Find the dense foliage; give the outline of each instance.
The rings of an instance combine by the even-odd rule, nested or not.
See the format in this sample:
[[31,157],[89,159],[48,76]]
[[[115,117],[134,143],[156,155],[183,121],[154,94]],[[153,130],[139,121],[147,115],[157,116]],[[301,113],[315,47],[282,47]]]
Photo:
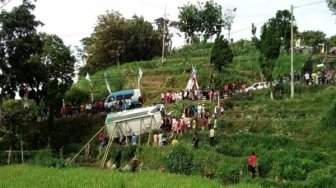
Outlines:
[[205,42],[214,35],[220,36],[223,28],[230,30],[233,19],[231,14],[225,14],[222,10],[222,6],[216,3],[212,0],[202,3],[198,3],[198,5],[193,4],[189,3],[179,8],[179,13],[178,17],[179,19],[178,23],[178,27],[180,31],[185,32],[185,37],[188,43],[194,43],[200,40],[200,36],[197,34],[201,34]]
[[233,59],[233,53],[228,44],[228,41],[222,36],[220,36],[216,38],[214,45],[211,51],[210,59],[210,63],[214,66],[219,73],[221,72],[223,68],[227,68],[231,63]]
[[319,44],[323,44],[326,40],[326,34],[324,32],[320,31],[303,31],[301,34],[303,41],[302,40],[303,45],[304,45],[308,46],[313,47],[315,53],[319,51],[316,51],[320,48],[319,45]]
[[336,14],[336,4],[335,0],[326,0],[328,4],[328,6],[333,13],[334,14]]
[[[291,15],[288,10],[284,10],[276,12],[276,17],[270,19],[262,26],[260,40],[255,37],[253,38],[256,43],[256,48],[260,51],[261,55],[259,60],[260,64],[261,70],[267,81],[272,81],[272,76],[273,70],[276,64],[276,62],[279,56],[281,51],[288,51],[290,47],[290,23]],[[255,34],[255,30],[251,31]]]
[[[29,92],[28,98],[34,99],[38,106],[48,93],[48,86],[50,81],[56,82],[57,87],[67,90],[73,82],[75,58],[71,54],[70,49],[64,45],[62,40],[55,35],[49,35],[45,33],[37,33],[36,28],[43,25],[35,17],[32,13],[35,7],[30,1],[24,1],[21,5],[13,8],[10,12],[2,11],[0,15],[0,22],[2,28],[0,32],[0,70],[2,70],[0,77],[0,87],[2,90],[0,99],[4,95],[8,98],[14,98],[16,90],[17,93],[19,90],[22,98],[25,91]],[[66,91],[60,91],[61,95]]]
[[143,17],[133,16],[132,19],[126,19],[118,12],[112,11],[98,17],[98,22],[91,36],[82,40],[84,47],[82,56],[85,56],[86,62],[86,66],[93,70],[97,70],[108,67],[112,65],[118,65],[123,62],[127,62],[145,60],[151,59],[155,56],[160,55],[162,47],[162,33],[154,29],[151,23],[147,21],[145,21]]
[[15,96],[14,92],[18,90],[17,87],[24,88],[24,84],[26,84],[27,77],[29,77],[28,72],[32,69],[28,69],[30,57],[35,54],[40,52],[42,49],[42,42],[35,29],[43,23],[39,22],[32,13],[35,7],[35,6],[28,1],[24,1],[21,6],[15,7],[9,12],[3,10],[0,15],[0,22],[1,26],[0,37],[0,69],[3,71],[0,79],[0,86],[3,90],[1,94],[10,95],[11,99]]
[[187,148],[182,146],[182,145],[178,145],[174,147],[173,147],[172,151],[167,155],[167,159],[166,166],[169,172],[174,173],[184,174],[189,175],[196,171],[196,167],[197,167],[195,163],[193,153]]

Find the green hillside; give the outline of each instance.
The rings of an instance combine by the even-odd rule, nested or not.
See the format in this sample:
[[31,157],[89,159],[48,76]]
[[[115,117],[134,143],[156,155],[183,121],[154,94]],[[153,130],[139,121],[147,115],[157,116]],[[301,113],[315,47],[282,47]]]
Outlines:
[[[166,58],[164,63],[161,62],[161,58],[157,58],[150,61],[143,61],[124,64],[118,67],[114,66],[108,68],[91,75],[91,79],[93,83],[93,91],[95,100],[105,99],[108,94],[105,83],[104,74],[106,72],[112,91],[137,87],[137,77],[139,66],[142,70],[143,74],[141,81],[141,88],[142,94],[147,100],[148,104],[157,101],[161,92],[174,91],[179,91],[185,88],[191,72],[192,66],[196,67],[199,85],[203,88],[210,87],[222,88],[220,84],[226,82],[231,82],[235,81],[239,83],[244,82],[251,83],[262,80],[258,59],[259,55],[258,52],[250,42],[236,42],[231,47],[235,55],[232,63],[229,68],[223,71],[219,76],[217,72],[212,69],[209,59],[209,55],[213,44],[195,44],[190,46],[186,46],[181,49],[172,52]],[[274,77],[280,76],[289,75],[290,71],[290,55],[283,53],[276,62],[276,66],[274,70]],[[300,54],[296,54],[294,60],[295,70],[300,70],[302,66],[308,59],[308,55]],[[78,88],[86,92],[90,92],[89,82],[82,76],[79,80],[72,88]],[[211,84],[211,73],[213,76],[214,84]]]
[[[192,133],[186,133],[178,137],[179,142],[193,157],[196,166],[193,167],[193,175],[213,174],[215,178],[225,184],[254,182],[264,186],[314,186],[321,187],[336,184],[334,179],[336,166],[336,162],[333,158],[336,145],[334,132],[335,128],[334,110],[335,104],[335,86],[321,85],[306,86],[296,82],[295,87],[295,99],[290,99],[290,86],[286,85],[274,95],[282,98],[277,100],[270,99],[268,90],[258,91],[251,96],[238,95],[223,101],[225,110],[225,114],[219,118],[220,125],[216,131],[216,146],[212,149],[208,144],[208,131],[200,132],[201,138],[201,144],[200,149],[196,151],[192,150],[191,141]],[[139,66],[144,73],[141,82],[141,89],[148,105],[158,101],[161,92],[176,91],[184,88],[189,77],[192,65],[197,68],[198,82],[202,88],[211,86],[210,79],[210,73],[217,79],[215,87],[221,88],[220,83],[236,81],[251,83],[262,80],[258,59],[258,51],[249,43],[238,43],[230,46],[235,54],[232,65],[219,76],[211,67],[208,56],[211,49],[211,44],[200,44],[185,47],[169,55],[164,63],[157,59],[150,61],[125,64],[118,67],[111,67],[105,71],[110,75],[115,75],[123,81],[113,85],[114,90],[125,88],[134,88],[137,82],[136,77]],[[139,149],[140,157],[146,169],[154,169],[158,170],[163,166],[167,167],[167,157],[175,148],[170,147],[160,149],[145,145]],[[283,53],[276,62],[276,66],[272,75],[288,76],[290,71],[290,55]],[[258,158],[258,177],[255,181],[250,179],[247,172],[246,160],[251,151],[256,151]],[[92,76],[96,86],[95,93],[96,97],[106,96],[107,92],[101,71]],[[176,115],[181,115],[182,108],[193,103],[195,106],[198,102],[183,101],[182,103],[166,105],[167,110]],[[308,55],[300,54],[295,54],[294,61],[295,70],[299,72],[302,66],[308,59]],[[82,79],[73,87],[87,88],[88,82]],[[216,104],[204,101],[207,109],[211,112]],[[316,56],[312,58],[315,66],[319,61],[320,57]],[[110,79],[111,84],[116,80]],[[145,141],[148,136],[144,135]]]
[[[17,171],[26,170],[32,171],[37,174],[53,174],[47,179],[51,180],[57,176],[61,185],[75,187],[85,187],[81,182],[89,184],[102,177],[101,183],[97,187],[104,187],[111,184],[117,187],[154,187],[158,184],[165,184],[159,187],[216,187],[223,185],[242,187],[334,187],[336,183],[336,161],[334,157],[336,153],[336,85],[303,85],[297,81],[295,85],[295,99],[290,99],[290,85],[285,85],[280,89],[274,91],[275,99],[271,100],[269,90],[258,90],[251,95],[239,94],[220,101],[225,110],[223,115],[219,116],[219,121],[215,136],[215,147],[209,147],[209,130],[199,131],[200,141],[199,150],[192,149],[192,131],[176,135],[178,142],[177,146],[154,147],[151,140],[147,145],[148,134],[141,135],[142,145],[136,147],[124,146],[114,143],[107,159],[114,161],[117,151],[121,152],[121,167],[130,164],[131,156],[136,152],[139,159],[140,166],[136,174],[102,171],[98,171],[102,156],[98,154],[98,142],[93,142],[91,147],[92,157],[88,159],[81,154],[73,165],[84,165],[98,168],[96,170],[79,168],[74,166],[59,170],[28,166],[0,168],[8,181],[1,181],[0,186],[20,187],[22,181],[33,182],[36,177],[32,176],[25,177],[12,175]],[[95,99],[105,99],[107,92],[103,75],[105,70],[109,76],[109,81],[113,89],[134,88],[137,82],[136,74],[140,66],[143,72],[143,77],[141,81],[141,90],[146,99],[146,104],[150,105],[160,99],[160,92],[177,91],[184,88],[189,77],[192,65],[197,68],[198,81],[203,88],[210,85],[210,70],[220,82],[229,82],[233,81],[250,83],[261,80],[257,59],[258,55],[255,50],[247,45],[243,48],[237,43],[232,46],[235,54],[234,61],[229,68],[222,73],[220,78],[211,68],[208,57],[211,45],[196,45],[185,47],[168,56],[163,65],[159,59],[143,62],[135,62],[107,69],[96,73],[90,76],[93,82]],[[59,148],[63,147],[65,158],[71,158],[103,125],[105,115],[99,115],[58,119],[53,125],[49,125],[45,122],[41,122],[34,128],[41,129],[30,136],[32,143],[43,145],[43,140],[37,142],[38,135],[50,129],[55,131],[50,140],[55,153],[59,153]],[[288,74],[290,67],[289,56],[283,53],[278,60],[274,75],[281,75]],[[257,158],[257,177],[253,179],[249,176],[247,169],[247,160],[251,151],[255,151]],[[173,111],[173,115],[180,115],[184,107],[191,104],[197,105],[200,101],[184,101],[177,104],[165,104],[167,111]],[[50,162],[46,160],[39,161],[30,156],[31,163],[43,164],[47,166],[64,166],[58,160]],[[298,71],[308,58],[304,55],[295,55],[295,66]],[[89,92],[88,81],[82,78],[73,87]],[[207,101],[202,101],[208,111],[212,113],[216,103]],[[189,176],[171,175],[178,172]],[[71,184],[72,177],[79,183]],[[87,180],[81,181],[86,177],[93,177]],[[315,64],[319,57],[314,57]],[[46,184],[42,178],[41,185]],[[155,176],[155,181],[150,178]]]

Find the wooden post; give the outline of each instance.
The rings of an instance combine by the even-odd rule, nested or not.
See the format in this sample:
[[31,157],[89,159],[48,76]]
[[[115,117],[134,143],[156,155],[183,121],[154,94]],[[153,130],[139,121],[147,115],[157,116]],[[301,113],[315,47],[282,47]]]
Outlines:
[[[128,142],[127,133],[128,135],[127,127],[125,131],[126,133],[125,137],[126,135],[126,146],[128,146]],[[129,126],[127,120],[125,122],[125,127],[126,125]]]
[[142,127],[143,119],[141,119],[140,124],[139,138],[139,147],[141,144],[141,133]]
[[90,139],[78,153],[72,158],[70,162],[73,162],[75,159],[85,148],[99,133],[106,127],[104,126]]
[[152,130],[152,124],[153,116],[151,116],[150,127],[150,129],[148,137],[148,147],[150,143],[151,134]]
[[[105,162],[109,152],[111,146],[113,141],[116,130],[116,128],[114,128],[113,131],[112,135],[109,139],[106,149],[105,153],[104,154],[102,162],[100,168],[103,169],[104,169],[105,165]],[[115,125],[118,126],[118,124]]]

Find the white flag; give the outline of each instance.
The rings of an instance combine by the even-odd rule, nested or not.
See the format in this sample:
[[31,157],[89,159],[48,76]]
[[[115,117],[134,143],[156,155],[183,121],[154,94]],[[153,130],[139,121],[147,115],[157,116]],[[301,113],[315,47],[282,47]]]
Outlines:
[[140,67],[139,66],[138,79],[138,86],[140,89],[140,81],[142,77],[143,73]]
[[109,83],[107,79],[107,74],[108,73],[104,72],[104,77],[107,89],[111,95],[111,89]]
[[65,101],[63,97],[62,101],[62,105],[64,109],[65,107]]
[[89,81],[90,86],[92,87],[92,82],[90,78],[89,74],[88,72],[85,78],[85,79]]
[[90,78],[90,77],[88,72],[85,78],[85,79],[89,81],[91,96],[91,100],[93,103],[93,87],[92,82]]

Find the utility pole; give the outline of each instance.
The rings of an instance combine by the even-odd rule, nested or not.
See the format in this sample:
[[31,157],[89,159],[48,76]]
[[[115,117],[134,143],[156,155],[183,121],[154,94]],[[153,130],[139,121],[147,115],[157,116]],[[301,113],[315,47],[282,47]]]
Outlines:
[[294,53],[293,38],[293,5],[291,5],[291,98],[294,98],[294,74],[293,59]]
[[162,65],[164,61],[164,57],[165,45],[165,34],[166,26],[165,28],[166,22],[165,24],[166,20],[165,22],[166,18],[166,7],[165,5],[165,10],[163,22],[163,30],[162,45],[162,61],[161,59],[162,63],[161,61]]
[[227,23],[225,24],[227,24],[228,34],[228,42],[231,43],[230,33],[232,24],[235,17],[235,13],[237,9],[238,8],[233,8],[235,9],[227,9],[227,13],[225,13],[225,19],[227,19]]

